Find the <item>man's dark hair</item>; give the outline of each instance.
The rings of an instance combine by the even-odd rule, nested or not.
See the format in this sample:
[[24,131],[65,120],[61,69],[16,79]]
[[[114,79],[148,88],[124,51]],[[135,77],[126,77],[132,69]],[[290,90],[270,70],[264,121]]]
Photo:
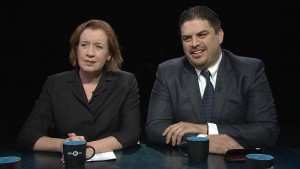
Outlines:
[[221,30],[221,21],[220,21],[218,16],[215,11],[206,6],[194,6],[196,7],[192,7],[182,12],[179,19],[179,30],[183,24],[188,21],[190,21],[196,19],[207,20],[212,27],[214,28],[216,34],[220,28]]

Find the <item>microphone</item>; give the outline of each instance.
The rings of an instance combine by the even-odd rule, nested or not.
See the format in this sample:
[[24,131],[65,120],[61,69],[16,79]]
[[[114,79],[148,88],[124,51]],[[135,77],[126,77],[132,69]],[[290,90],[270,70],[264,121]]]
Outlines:
[[92,97],[94,97],[98,95],[99,94],[94,91],[92,91]]

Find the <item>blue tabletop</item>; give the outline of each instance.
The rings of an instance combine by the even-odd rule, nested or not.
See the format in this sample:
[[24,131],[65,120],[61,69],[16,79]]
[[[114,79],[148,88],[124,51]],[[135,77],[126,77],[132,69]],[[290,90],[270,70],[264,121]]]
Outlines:
[[[226,161],[222,155],[209,154],[208,161],[201,164],[193,164],[189,163],[188,157],[182,156],[177,149],[169,146],[140,144],[133,147],[118,151],[115,151],[117,159],[108,161],[89,162],[85,164],[85,169],[194,169],[241,169],[246,168],[245,162],[232,162]],[[61,157],[60,153],[40,152],[34,152],[18,150],[9,150],[5,151],[0,151],[0,157],[7,156],[18,156],[22,158],[21,163],[22,169],[64,169],[65,167],[60,159]],[[274,169],[300,169],[300,149],[298,148],[275,147],[271,149],[267,149],[265,153],[274,156]]]

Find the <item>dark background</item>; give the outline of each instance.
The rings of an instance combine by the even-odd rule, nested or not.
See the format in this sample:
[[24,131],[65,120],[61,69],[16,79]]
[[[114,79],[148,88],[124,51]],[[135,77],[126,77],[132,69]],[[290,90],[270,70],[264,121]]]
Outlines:
[[275,99],[281,131],[277,146],[300,146],[299,131],[299,112],[297,105],[299,93],[298,67],[299,45],[299,11],[298,6],[287,1],[271,0],[250,0],[246,1],[234,0],[227,1],[209,0],[205,1],[197,0],[177,0],[169,1],[163,0],[123,1],[111,0],[107,1],[67,0],[41,0],[37,2],[25,2],[9,1],[0,7],[1,27],[1,92],[2,97],[1,101],[0,128],[1,140],[0,149],[7,149],[17,147],[16,137],[25,120],[29,114],[47,76],[71,69],[68,58],[69,48],[69,37],[78,25],[90,19],[101,19],[109,22],[114,29],[119,38],[124,59],[123,70],[136,74],[140,90],[142,113],[142,129],[145,123],[148,103],[155,76],[157,65],[163,61],[183,55],[181,44],[178,33],[177,22],[181,11],[195,5],[207,5],[217,12],[222,22],[222,27],[225,33],[224,41],[222,47],[240,55],[259,58],[265,62],[266,70]]

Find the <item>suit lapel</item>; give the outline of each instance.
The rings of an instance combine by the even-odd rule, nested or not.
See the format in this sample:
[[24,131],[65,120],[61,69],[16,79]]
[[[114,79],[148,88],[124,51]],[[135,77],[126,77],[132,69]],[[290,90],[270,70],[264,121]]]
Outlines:
[[88,103],[87,97],[86,96],[84,92],[83,86],[81,85],[81,81],[78,74],[78,70],[77,69],[73,71],[74,73],[68,80],[68,84],[70,89],[76,98],[81,101],[81,102],[87,106],[89,106]]
[[104,71],[96,88],[94,93],[96,94],[94,95],[97,95],[103,92],[107,89],[107,84],[108,86],[107,82],[109,82],[113,81],[113,77],[112,72],[110,72]]
[[217,80],[215,90],[215,100],[213,118],[212,122],[216,123],[218,122],[221,116],[222,109],[226,99],[226,95],[229,84],[231,80],[232,76],[231,66],[229,61],[226,55],[223,53],[222,59],[220,64],[218,70]]
[[203,116],[201,97],[198,82],[198,76],[194,68],[190,65],[186,59],[184,60],[185,62],[182,77],[183,83],[188,96],[190,102],[194,111],[194,113],[197,118],[198,123],[205,123],[204,114]]
[[[86,96],[84,92],[83,86],[81,85],[81,81],[78,74],[78,71],[74,71],[74,75],[68,80],[69,84],[69,86],[71,90],[75,97],[81,101],[84,104],[89,107],[89,104]],[[112,74],[113,73],[104,71],[100,80],[100,81],[97,86],[95,90],[94,95],[96,96],[103,92],[107,89],[107,82],[109,82],[113,80]]]

